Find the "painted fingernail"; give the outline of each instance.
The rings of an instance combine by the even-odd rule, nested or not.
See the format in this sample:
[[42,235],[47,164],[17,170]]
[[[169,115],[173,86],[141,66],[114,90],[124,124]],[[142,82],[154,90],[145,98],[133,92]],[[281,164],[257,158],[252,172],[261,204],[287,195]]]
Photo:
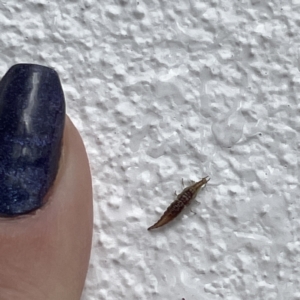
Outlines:
[[54,69],[43,66],[32,64],[17,64],[10,68],[0,82],[0,216],[14,216],[27,213],[41,207],[44,203],[43,199],[55,180],[58,169],[61,151],[65,116],[65,104],[63,92],[58,75]]

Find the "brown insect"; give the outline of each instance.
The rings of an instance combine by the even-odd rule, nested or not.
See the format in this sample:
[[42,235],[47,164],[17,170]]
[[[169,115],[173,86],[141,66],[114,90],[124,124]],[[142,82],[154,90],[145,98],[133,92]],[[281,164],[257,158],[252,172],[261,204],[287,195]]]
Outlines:
[[207,176],[190,186],[185,188],[177,197],[177,199],[173,202],[171,204],[167,209],[162,216],[155,224],[148,228],[148,230],[151,230],[162,226],[168,223],[176,217],[184,208],[186,206],[196,197],[198,190],[210,180],[211,179]]

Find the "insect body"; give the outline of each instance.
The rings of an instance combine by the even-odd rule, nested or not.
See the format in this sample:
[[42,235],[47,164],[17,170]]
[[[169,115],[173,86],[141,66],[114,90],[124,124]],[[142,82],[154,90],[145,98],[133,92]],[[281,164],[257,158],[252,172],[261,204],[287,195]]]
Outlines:
[[148,228],[148,230],[151,230],[162,226],[166,224],[175,218],[184,208],[187,205],[195,198],[198,191],[201,187],[207,183],[210,179],[207,175],[199,181],[190,186],[186,188],[178,195],[176,200],[170,205],[162,216],[155,224]]

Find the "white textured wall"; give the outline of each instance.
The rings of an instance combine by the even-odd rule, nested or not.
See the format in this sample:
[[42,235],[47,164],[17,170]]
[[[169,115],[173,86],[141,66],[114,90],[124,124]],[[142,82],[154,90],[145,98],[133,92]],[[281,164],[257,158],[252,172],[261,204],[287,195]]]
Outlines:
[[[89,272],[82,300],[116,300],[120,299],[171,300],[261,299],[300,300],[300,205],[298,181],[299,177],[300,83],[299,31],[300,21],[300,1],[219,0],[201,1],[140,1],[122,0],[108,1],[8,0],[0,2],[0,74],[4,74],[11,65],[18,62],[33,62],[51,66],[59,72],[65,92],[69,114],[79,129],[87,147],[93,175],[95,217],[94,240]],[[205,175],[211,175],[211,182],[198,194],[197,201],[171,224],[155,232],[149,232],[145,229],[154,223],[173,199],[174,191],[181,192],[181,180],[196,180]]]

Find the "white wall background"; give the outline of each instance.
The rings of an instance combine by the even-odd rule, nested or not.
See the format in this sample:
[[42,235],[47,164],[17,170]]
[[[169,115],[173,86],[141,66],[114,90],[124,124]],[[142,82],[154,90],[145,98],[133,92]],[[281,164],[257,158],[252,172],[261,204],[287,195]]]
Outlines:
[[[33,0],[21,1],[7,0],[0,3],[0,75],[4,74],[11,65],[21,62],[33,62],[54,67],[59,72],[65,92],[68,113],[80,131],[86,145],[93,175],[95,219],[93,248],[87,280],[82,300],[114,300],[123,299],[172,300],[263,299],[300,300],[300,204],[298,182],[299,178],[300,82],[299,30],[300,22],[300,1],[218,0],[205,1],[137,0],[83,1]],[[174,191],[181,192],[181,180],[196,180],[208,174],[212,180],[198,195],[196,202],[171,224],[155,232],[147,232],[147,228],[155,222],[173,199]]]

